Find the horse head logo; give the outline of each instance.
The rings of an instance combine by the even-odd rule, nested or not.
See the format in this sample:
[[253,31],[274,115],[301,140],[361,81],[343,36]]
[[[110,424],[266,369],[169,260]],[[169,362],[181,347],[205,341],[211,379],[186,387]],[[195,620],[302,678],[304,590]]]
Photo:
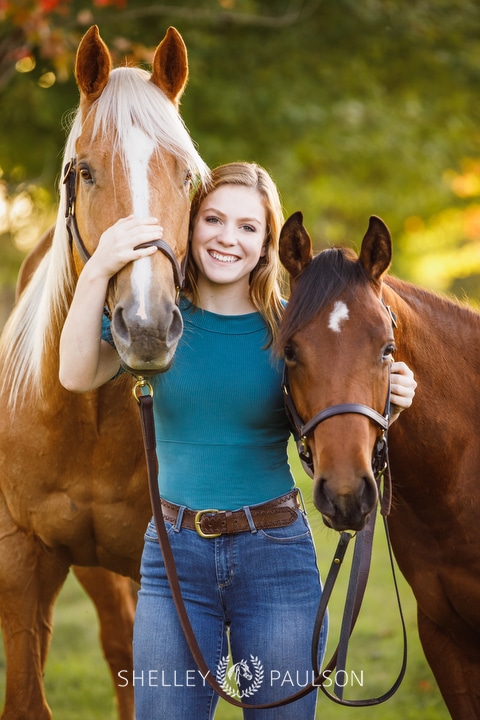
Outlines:
[[250,662],[244,659],[238,661],[228,668],[229,660],[228,656],[222,658],[219,664],[217,672],[217,679],[221,685],[223,690],[232,697],[241,699],[253,695],[260,687],[264,678],[264,672],[263,667],[258,658],[250,654]]
[[234,679],[235,683],[238,685],[240,678],[243,678],[248,681],[252,680],[253,674],[250,669],[247,661],[243,659],[233,665],[228,671],[227,675],[230,680]]

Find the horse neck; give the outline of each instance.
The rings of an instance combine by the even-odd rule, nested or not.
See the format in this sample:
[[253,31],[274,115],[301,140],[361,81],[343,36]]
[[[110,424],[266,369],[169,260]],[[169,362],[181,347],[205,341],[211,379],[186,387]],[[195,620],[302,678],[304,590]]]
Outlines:
[[[391,306],[397,317],[398,326],[395,332],[396,342],[401,358],[415,366],[435,373],[435,366],[442,373],[453,373],[452,360],[459,351],[468,360],[469,366],[475,365],[480,347],[480,316],[469,307],[432,292],[417,287],[412,284],[389,277],[384,285],[383,294],[385,303]],[[480,364],[476,369],[480,374]]]
[[[392,427],[390,450],[393,474],[401,479],[396,486],[396,492],[409,498],[407,503],[410,507],[423,508],[425,513],[429,512],[431,497],[431,485],[427,482],[409,482],[408,477],[435,478],[435,487],[442,498],[448,498],[456,475],[459,449],[477,441],[471,431],[480,424],[480,405],[477,400],[476,389],[480,383],[480,316],[469,308],[446,298],[395,279],[388,279],[384,289],[384,300],[396,314],[398,326],[395,332],[397,351],[394,358],[405,361],[414,373],[417,385],[412,405]],[[410,468],[405,476],[405,463]]]
[[397,347],[396,359],[405,361],[415,374],[417,386],[412,406],[403,412],[391,428],[389,442],[390,463],[394,485],[394,497],[391,529],[397,542],[423,527],[438,538],[445,536],[445,527],[457,521],[461,508],[470,502],[478,487],[478,458],[476,430],[480,422],[480,404],[477,399],[476,390],[480,383],[480,316],[465,306],[398,280],[389,278],[383,289],[384,300],[396,314],[398,325],[394,335]]

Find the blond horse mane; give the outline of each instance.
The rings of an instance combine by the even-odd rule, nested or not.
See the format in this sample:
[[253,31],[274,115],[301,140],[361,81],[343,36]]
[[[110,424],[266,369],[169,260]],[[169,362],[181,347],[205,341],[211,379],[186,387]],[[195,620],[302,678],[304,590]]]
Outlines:
[[[25,397],[27,388],[29,398],[41,398],[44,387],[42,376],[46,354],[50,350],[57,352],[59,335],[71,301],[76,281],[65,223],[65,189],[62,176],[59,182],[59,205],[52,245],[43,258],[11,314],[0,339],[0,365],[2,369],[2,391],[8,395],[10,407],[14,409],[18,399],[17,389],[21,389],[21,398]],[[131,126],[137,127],[149,136],[155,144],[180,158],[202,182],[206,179],[208,170],[198,153],[184,124],[173,105],[150,79],[150,72],[137,68],[117,68],[111,72],[108,83],[91,110],[95,115],[93,135],[109,133],[113,142],[112,155],[123,146]],[[65,146],[62,167],[76,154],[75,145],[82,129],[81,109],[77,108]]]

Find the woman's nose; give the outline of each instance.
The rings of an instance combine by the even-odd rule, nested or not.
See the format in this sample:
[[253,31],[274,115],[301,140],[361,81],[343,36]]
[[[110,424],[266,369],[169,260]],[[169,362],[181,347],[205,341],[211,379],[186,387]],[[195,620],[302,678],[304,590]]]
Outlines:
[[222,231],[220,235],[220,239],[223,245],[227,246],[231,246],[236,245],[237,241],[236,233],[236,229],[232,226],[224,225]]

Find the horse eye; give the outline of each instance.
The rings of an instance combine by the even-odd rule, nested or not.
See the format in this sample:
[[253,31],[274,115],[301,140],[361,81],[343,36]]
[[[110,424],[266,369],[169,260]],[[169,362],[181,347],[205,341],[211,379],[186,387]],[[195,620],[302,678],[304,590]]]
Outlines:
[[296,359],[296,354],[294,349],[290,345],[286,345],[284,348],[284,354],[285,360],[287,364],[291,364],[295,363]]
[[396,350],[396,347],[394,343],[389,343],[384,349],[383,354],[383,358],[384,360],[391,359]]
[[184,181],[184,185],[187,185],[191,183],[193,175],[191,170],[188,170],[186,173]]
[[84,182],[93,182],[93,178],[91,173],[88,167],[84,166],[80,167],[78,171],[81,178]]

